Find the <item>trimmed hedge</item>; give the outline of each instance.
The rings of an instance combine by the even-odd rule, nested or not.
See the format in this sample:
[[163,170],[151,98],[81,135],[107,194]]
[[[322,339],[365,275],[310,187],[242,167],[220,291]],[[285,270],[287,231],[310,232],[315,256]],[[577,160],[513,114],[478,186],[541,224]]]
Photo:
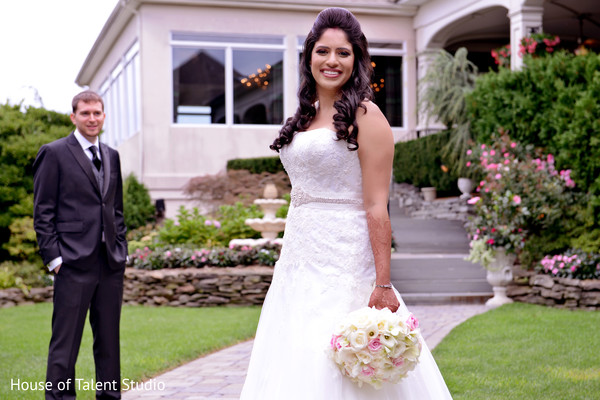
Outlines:
[[431,186],[435,187],[437,192],[438,196],[455,196],[461,194],[457,187],[457,181],[458,177],[451,165],[448,157],[444,156],[442,150],[449,139],[450,134],[447,130],[443,132],[406,142],[399,142],[395,145],[394,168],[394,181],[398,183],[408,183],[421,188]]
[[284,170],[283,166],[278,156],[274,156],[270,157],[249,158],[237,159],[232,159],[227,162],[227,170],[247,170],[254,174],[259,174],[263,172],[276,173]]

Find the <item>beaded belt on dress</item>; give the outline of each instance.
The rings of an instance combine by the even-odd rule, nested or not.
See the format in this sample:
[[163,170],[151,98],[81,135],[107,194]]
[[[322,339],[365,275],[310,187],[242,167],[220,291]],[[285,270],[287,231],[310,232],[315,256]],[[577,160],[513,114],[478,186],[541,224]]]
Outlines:
[[290,194],[291,200],[291,204],[295,207],[301,206],[301,205],[314,202],[319,203],[339,204],[362,205],[363,203],[362,199],[350,198],[335,198],[321,197],[313,196],[305,192],[301,189],[297,188],[293,188]]

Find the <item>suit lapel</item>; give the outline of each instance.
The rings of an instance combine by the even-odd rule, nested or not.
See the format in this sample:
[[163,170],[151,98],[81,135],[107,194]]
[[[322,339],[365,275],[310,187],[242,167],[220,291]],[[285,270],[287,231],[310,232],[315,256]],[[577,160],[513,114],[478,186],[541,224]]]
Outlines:
[[92,164],[88,158],[85,154],[84,151],[74,135],[73,132],[67,139],[68,148],[71,152],[78,163],[90,180],[93,185],[98,191],[100,194],[100,189],[96,178],[92,170]]
[[102,161],[104,176],[102,195],[104,197],[108,191],[108,189],[110,182],[110,176],[111,171],[110,166],[111,164],[109,151],[107,146],[99,142],[100,151],[101,153]]

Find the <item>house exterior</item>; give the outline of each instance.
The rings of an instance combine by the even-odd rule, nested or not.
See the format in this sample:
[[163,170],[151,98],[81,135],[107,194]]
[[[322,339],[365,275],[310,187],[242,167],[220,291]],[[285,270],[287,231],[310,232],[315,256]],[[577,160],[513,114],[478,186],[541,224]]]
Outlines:
[[[396,141],[414,138],[427,127],[420,125],[417,113],[417,83],[428,65],[424,51],[442,48],[452,51],[463,45],[484,69],[491,63],[490,50],[509,42],[516,49],[522,36],[543,29],[575,42],[579,26],[569,12],[555,4],[558,0],[343,0],[316,1],[236,0],[120,0],[110,16],[76,78],[76,83],[98,91],[104,98],[107,117],[102,140],[120,151],[124,174],[134,173],[149,189],[152,199],[165,199],[167,216],[174,217],[180,205],[192,205],[182,190],[190,178],[224,171],[228,159],[276,155],[268,147],[277,134],[281,124],[297,107],[296,95],[299,83],[298,65],[304,39],[318,12],[329,5],[347,8],[357,16],[369,41],[375,73],[373,84],[377,103],[389,120]],[[582,11],[594,6],[583,0],[568,0],[569,7]],[[586,24],[586,37],[600,37],[594,24]],[[519,68],[520,58],[512,57],[512,68]]]

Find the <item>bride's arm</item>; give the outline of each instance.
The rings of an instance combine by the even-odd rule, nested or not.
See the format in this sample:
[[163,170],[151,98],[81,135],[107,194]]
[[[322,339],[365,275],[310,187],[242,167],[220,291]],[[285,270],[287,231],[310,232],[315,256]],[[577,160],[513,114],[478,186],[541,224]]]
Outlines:
[[[357,112],[357,120],[359,128],[358,139],[359,148],[358,152],[362,173],[364,206],[366,211],[369,235],[374,257],[376,272],[376,285],[390,285],[391,226],[387,207],[394,151],[394,143],[392,131],[385,117],[374,103],[366,101],[367,112],[359,108]],[[387,307],[394,312],[398,309],[399,303],[393,289],[389,288],[376,286],[369,301],[369,306],[374,306],[379,309]]]

